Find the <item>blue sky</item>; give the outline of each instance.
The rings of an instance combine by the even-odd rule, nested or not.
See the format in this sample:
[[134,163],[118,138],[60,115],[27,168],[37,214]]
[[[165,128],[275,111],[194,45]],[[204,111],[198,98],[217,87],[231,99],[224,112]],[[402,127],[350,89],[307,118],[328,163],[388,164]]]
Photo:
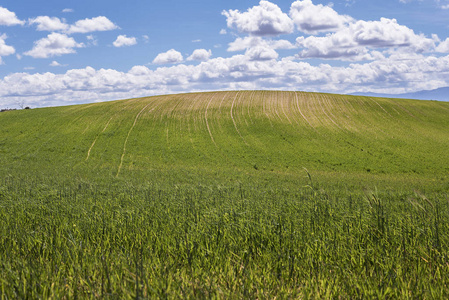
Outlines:
[[79,0],[75,2],[57,1],[3,0],[0,5],[0,108],[27,105],[35,107],[83,103],[171,93],[216,90],[269,89],[315,91],[342,93],[364,92],[401,93],[449,87],[449,0],[381,0],[377,1],[353,0],[327,1],[309,0],[287,1],[209,1],[203,0],[189,1],[169,0],[163,1],[133,0],[127,1]]

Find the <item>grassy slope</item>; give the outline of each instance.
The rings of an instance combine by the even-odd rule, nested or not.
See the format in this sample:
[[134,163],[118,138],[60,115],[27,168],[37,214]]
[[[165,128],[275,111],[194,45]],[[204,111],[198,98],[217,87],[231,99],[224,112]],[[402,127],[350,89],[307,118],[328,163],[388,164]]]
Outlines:
[[5,169],[21,165],[27,169],[43,169],[43,161],[52,170],[71,170],[100,169],[113,176],[144,170],[174,168],[198,169],[239,170],[247,172],[262,171],[290,174],[295,173],[305,167],[310,171],[403,174],[419,173],[427,177],[447,177],[449,173],[449,160],[446,153],[449,148],[449,103],[291,92],[246,91],[172,95],[93,104],[9,112],[0,114],[0,126],[2,133],[0,138],[1,164]]
[[[0,299],[116,298],[121,299],[191,298],[255,299],[292,298],[395,299],[399,298],[444,299],[449,297],[449,208],[448,195],[449,103],[371,98],[322,94],[260,91],[256,92],[222,92],[163,96],[85,105],[5,112],[0,117]],[[312,182],[305,175],[304,166],[312,173]]]

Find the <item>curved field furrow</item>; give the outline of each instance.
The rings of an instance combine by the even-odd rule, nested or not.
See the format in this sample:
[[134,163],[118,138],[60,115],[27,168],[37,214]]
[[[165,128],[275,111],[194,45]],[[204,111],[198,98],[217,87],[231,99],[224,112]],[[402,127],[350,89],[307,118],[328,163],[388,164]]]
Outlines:
[[216,94],[213,94],[208,103],[204,114],[206,124],[209,135],[212,141],[217,148],[218,148],[218,146],[215,141],[210,128],[207,116],[208,110],[210,105]]
[[335,97],[331,99],[329,95],[325,94],[322,95],[322,96],[326,103],[326,107],[328,108],[329,113],[334,120],[341,126],[340,129],[344,129],[352,132],[354,127],[349,124],[350,122],[350,117],[348,121],[348,114],[346,114],[343,110],[341,106],[341,102],[339,98]]
[[393,117],[390,113],[386,111],[384,107],[379,104],[373,97],[368,98],[373,101],[375,103],[389,116],[393,118]]
[[251,93],[247,102],[247,108],[246,106],[247,111],[247,115],[248,115],[250,120],[250,124],[253,124],[254,122],[252,116],[253,112],[251,112],[251,108],[255,107],[256,106],[254,98],[256,93],[256,91],[251,91]]
[[[331,112],[331,109],[328,109],[332,107],[330,104],[324,103],[325,101],[325,97],[322,95],[317,95],[318,102],[320,106],[322,111],[327,118],[332,124],[339,129],[342,129],[335,121]],[[328,112],[329,110],[329,114]]]
[[274,112],[275,116],[277,116],[279,122],[282,122],[283,120],[283,119],[279,113],[278,109],[279,101],[278,96],[278,92],[276,91],[272,93],[271,94],[272,98],[271,102],[272,106],[271,111]]
[[113,118],[112,116],[108,121],[103,129],[96,137],[92,143],[88,151],[87,156],[85,160],[87,161],[89,159],[91,151],[95,144],[98,138],[107,128],[109,124]]
[[[118,177],[120,173],[123,164],[123,160],[126,153],[126,148],[128,141],[129,137],[137,122],[140,116],[148,106],[149,106],[153,103],[148,103],[147,105],[142,108],[136,116],[132,125],[130,129],[129,130],[124,142],[123,151],[121,157],[119,166],[117,172],[116,177]],[[151,111],[155,110],[157,106],[156,106],[149,111]]]
[[243,137],[238,128],[234,117],[233,111],[237,97],[240,95],[240,92],[236,92],[236,94],[232,102],[231,108],[230,111],[230,115],[235,128],[238,134],[244,142],[247,146],[248,145],[246,141]]
[[296,107],[301,116],[306,122],[306,123],[316,131],[315,127],[314,127],[305,115],[302,110],[299,103],[298,92],[294,92],[295,96],[295,99]]
[[287,116],[286,108],[285,108],[288,104],[288,102],[286,96],[285,98],[286,94],[285,92],[280,92],[281,96],[281,103],[280,101],[282,111],[289,124],[291,125],[293,124],[288,115]]
[[186,124],[185,126],[187,127],[188,131],[189,139],[192,147],[198,154],[198,151],[195,145],[194,146],[193,135],[192,124],[195,120],[192,113],[193,112],[193,108],[196,107],[196,103],[198,102],[202,95],[201,94],[197,94],[190,102],[190,104],[187,109],[185,113],[186,113],[184,120]]
[[271,127],[273,127],[273,124],[271,119],[268,113],[266,112],[268,111],[267,107],[267,103],[266,98],[267,100],[266,94],[263,90],[262,93],[261,97],[263,114],[266,116],[270,123]]
[[302,97],[300,98],[304,99],[305,105],[304,115],[306,115],[311,124],[316,124],[316,125],[312,127],[316,127],[314,128],[326,126],[326,122],[325,124],[320,117],[321,113],[319,111],[319,106],[315,100],[315,93],[311,93],[301,92],[300,93]]
[[[176,104],[171,103],[171,107],[168,111],[167,115],[167,119],[165,123],[166,125],[166,142],[168,146],[169,144],[169,132],[173,132],[173,136],[176,137],[176,134],[179,132],[176,127],[177,127],[176,124],[178,121],[177,117],[176,119],[176,114],[180,105],[182,101],[182,97],[178,99],[174,99],[173,101],[177,100],[176,101]],[[172,130],[170,131],[170,127],[172,127]]]
[[311,93],[310,96],[309,107],[318,121],[320,122],[322,128],[331,128],[336,127],[332,122],[330,117],[329,117],[324,109],[320,99],[320,95],[316,93]]

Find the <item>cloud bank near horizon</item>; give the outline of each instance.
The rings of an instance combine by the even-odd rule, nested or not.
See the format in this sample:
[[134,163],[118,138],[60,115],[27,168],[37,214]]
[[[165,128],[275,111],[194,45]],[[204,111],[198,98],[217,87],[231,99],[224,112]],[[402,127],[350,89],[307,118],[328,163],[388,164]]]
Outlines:
[[[27,72],[11,73],[0,80],[0,107],[10,107],[19,102],[32,106],[64,105],[171,93],[218,90],[271,89],[321,91],[339,93],[367,92],[390,93],[401,93],[432,89],[449,86],[449,37],[427,36],[399,23],[396,19],[382,18],[378,20],[358,20],[348,15],[340,14],[330,5],[315,4],[310,0],[299,0],[292,3],[288,12],[284,12],[274,3],[263,0],[245,11],[233,10],[224,10],[222,14],[227,28],[216,35],[230,35],[235,38],[227,47],[228,57],[214,57],[212,51],[199,48],[190,53],[183,53],[167,45],[169,50],[160,53],[153,58],[152,63],[137,65],[125,72],[112,69],[96,69],[89,67],[68,70],[64,73],[47,72],[31,74]],[[19,54],[38,59],[48,59],[69,54],[73,55],[90,45],[77,41],[80,35],[100,31],[116,31],[120,27],[104,16],[79,20],[71,25],[56,17],[40,16],[24,21],[20,20],[15,13],[0,7],[0,26],[34,26],[37,31],[50,31],[48,35],[36,41],[31,49]],[[136,46],[138,38],[118,35],[109,45],[118,48]],[[0,37],[0,58],[16,54],[15,46],[8,44],[8,36],[3,33]],[[49,65],[62,66],[54,60]],[[87,39],[97,42],[91,34]]]

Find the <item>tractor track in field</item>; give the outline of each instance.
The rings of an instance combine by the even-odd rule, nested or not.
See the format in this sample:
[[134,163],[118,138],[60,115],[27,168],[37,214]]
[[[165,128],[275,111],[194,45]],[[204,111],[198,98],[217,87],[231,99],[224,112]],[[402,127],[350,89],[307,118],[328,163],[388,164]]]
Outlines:
[[[332,117],[334,119],[341,125],[340,129],[343,130],[352,131],[352,127],[349,123],[350,118],[345,118],[346,114],[343,110],[342,107],[340,99],[336,98],[331,99],[329,95],[325,94],[321,97],[323,97],[325,103],[327,108],[328,108],[329,113]],[[337,113],[337,115],[333,113],[333,111]]]
[[250,120],[250,123],[253,124],[253,120],[251,116],[251,107],[254,107],[250,105],[252,104],[254,100],[254,96],[256,92],[255,91],[251,91],[251,93],[249,97],[249,101],[247,101],[247,113]]
[[329,115],[328,112],[325,110],[328,108],[328,104],[324,103],[324,105],[321,103],[324,102],[324,97],[320,95],[320,96],[317,97],[318,99],[319,104],[322,110],[322,111],[325,115],[337,128],[342,129],[334,120],[330,115],[331,113],[329,109]]
[[288,116],[285,109],[285,105],[287,104],[287,99],[285,98],[285,94],[284,92],[280,92],[281,100],[279,101],[282,111],[282,112],[286,118],[290,125],[292,125],[293,124],[289,117]]
[[264,92],[262,92],[262,97],[261,95],[263,106],[263,112],[267,118],[270,123],[270,124],[272,128],[274,127],[270,117],[267,112],[266,103],[268,101],[265,101],[266,95],[266,93]]
[[212,95],[206,107],[205,112],[205,120],[207,129],[209,133],[209,135],[214,145],[218,148],[218,146],[215,141],[210,128],[207,116],[208,110],[209,107],[212,101],[216,95],[216,93]]
[[[178,99],[177,103],[174,105],[172,105],[172,107],[166,115],[167,115],[167,120],[165,124],[166,130],[166,142],[168,146],[169,144],[169,135],[170,121],[171,119],[173,124],[174,123],[176,122],[176,118],[173,116],[176,115],[176,111],[178,107],[182,101],[182,99]],[[174,127],[176,128],[176,124]],[[175,130],[174,130],[175,132],[177,131]]]
[[240,93],[241,92],[237,92],[234,98],[232,103],[230,112],[231,118],[233,122],[235,128],[237,132],[243,141],[244,141],[245,145],[249,145],[248,144],[241,134],[237,126],[236,122],[234,118],[233,111],[235,103],[236,100]]
[[[117,172],[116,177],[118,177],[120,173],[123,163],[124,158],[126,153],[126,148],[129,137],[137,122],[140,116],[148,106],[149,106],[154,103],[151,102],[142,108],[136,116],[133,124],[128,132],[124,142],[123,151],[121,157],[120,163]],[[157,108],[158,105],[155,106],[155,107],[150,110],[150,112]]]
[[390,113],[386,111],[384,107],[379,104],[373,97],[368,98],[371,100],[377,105],[387,114],[392,118],[394,118]]
[[303,113],[300,107],[297,92],[293,92],[295,93],[296,105],[296,107],[302,117],[308,124],[312,129],[316,131],[316,128],[311,124],[307,118]]
[[104,133],[110,123],[113,118],[112,116],[108,121],[103,129],[96,137],[92,143],[87,153],[87,155],[85,161],[87,161],[89,159],[91,151],[93,148],[97,140],[102,133]]

